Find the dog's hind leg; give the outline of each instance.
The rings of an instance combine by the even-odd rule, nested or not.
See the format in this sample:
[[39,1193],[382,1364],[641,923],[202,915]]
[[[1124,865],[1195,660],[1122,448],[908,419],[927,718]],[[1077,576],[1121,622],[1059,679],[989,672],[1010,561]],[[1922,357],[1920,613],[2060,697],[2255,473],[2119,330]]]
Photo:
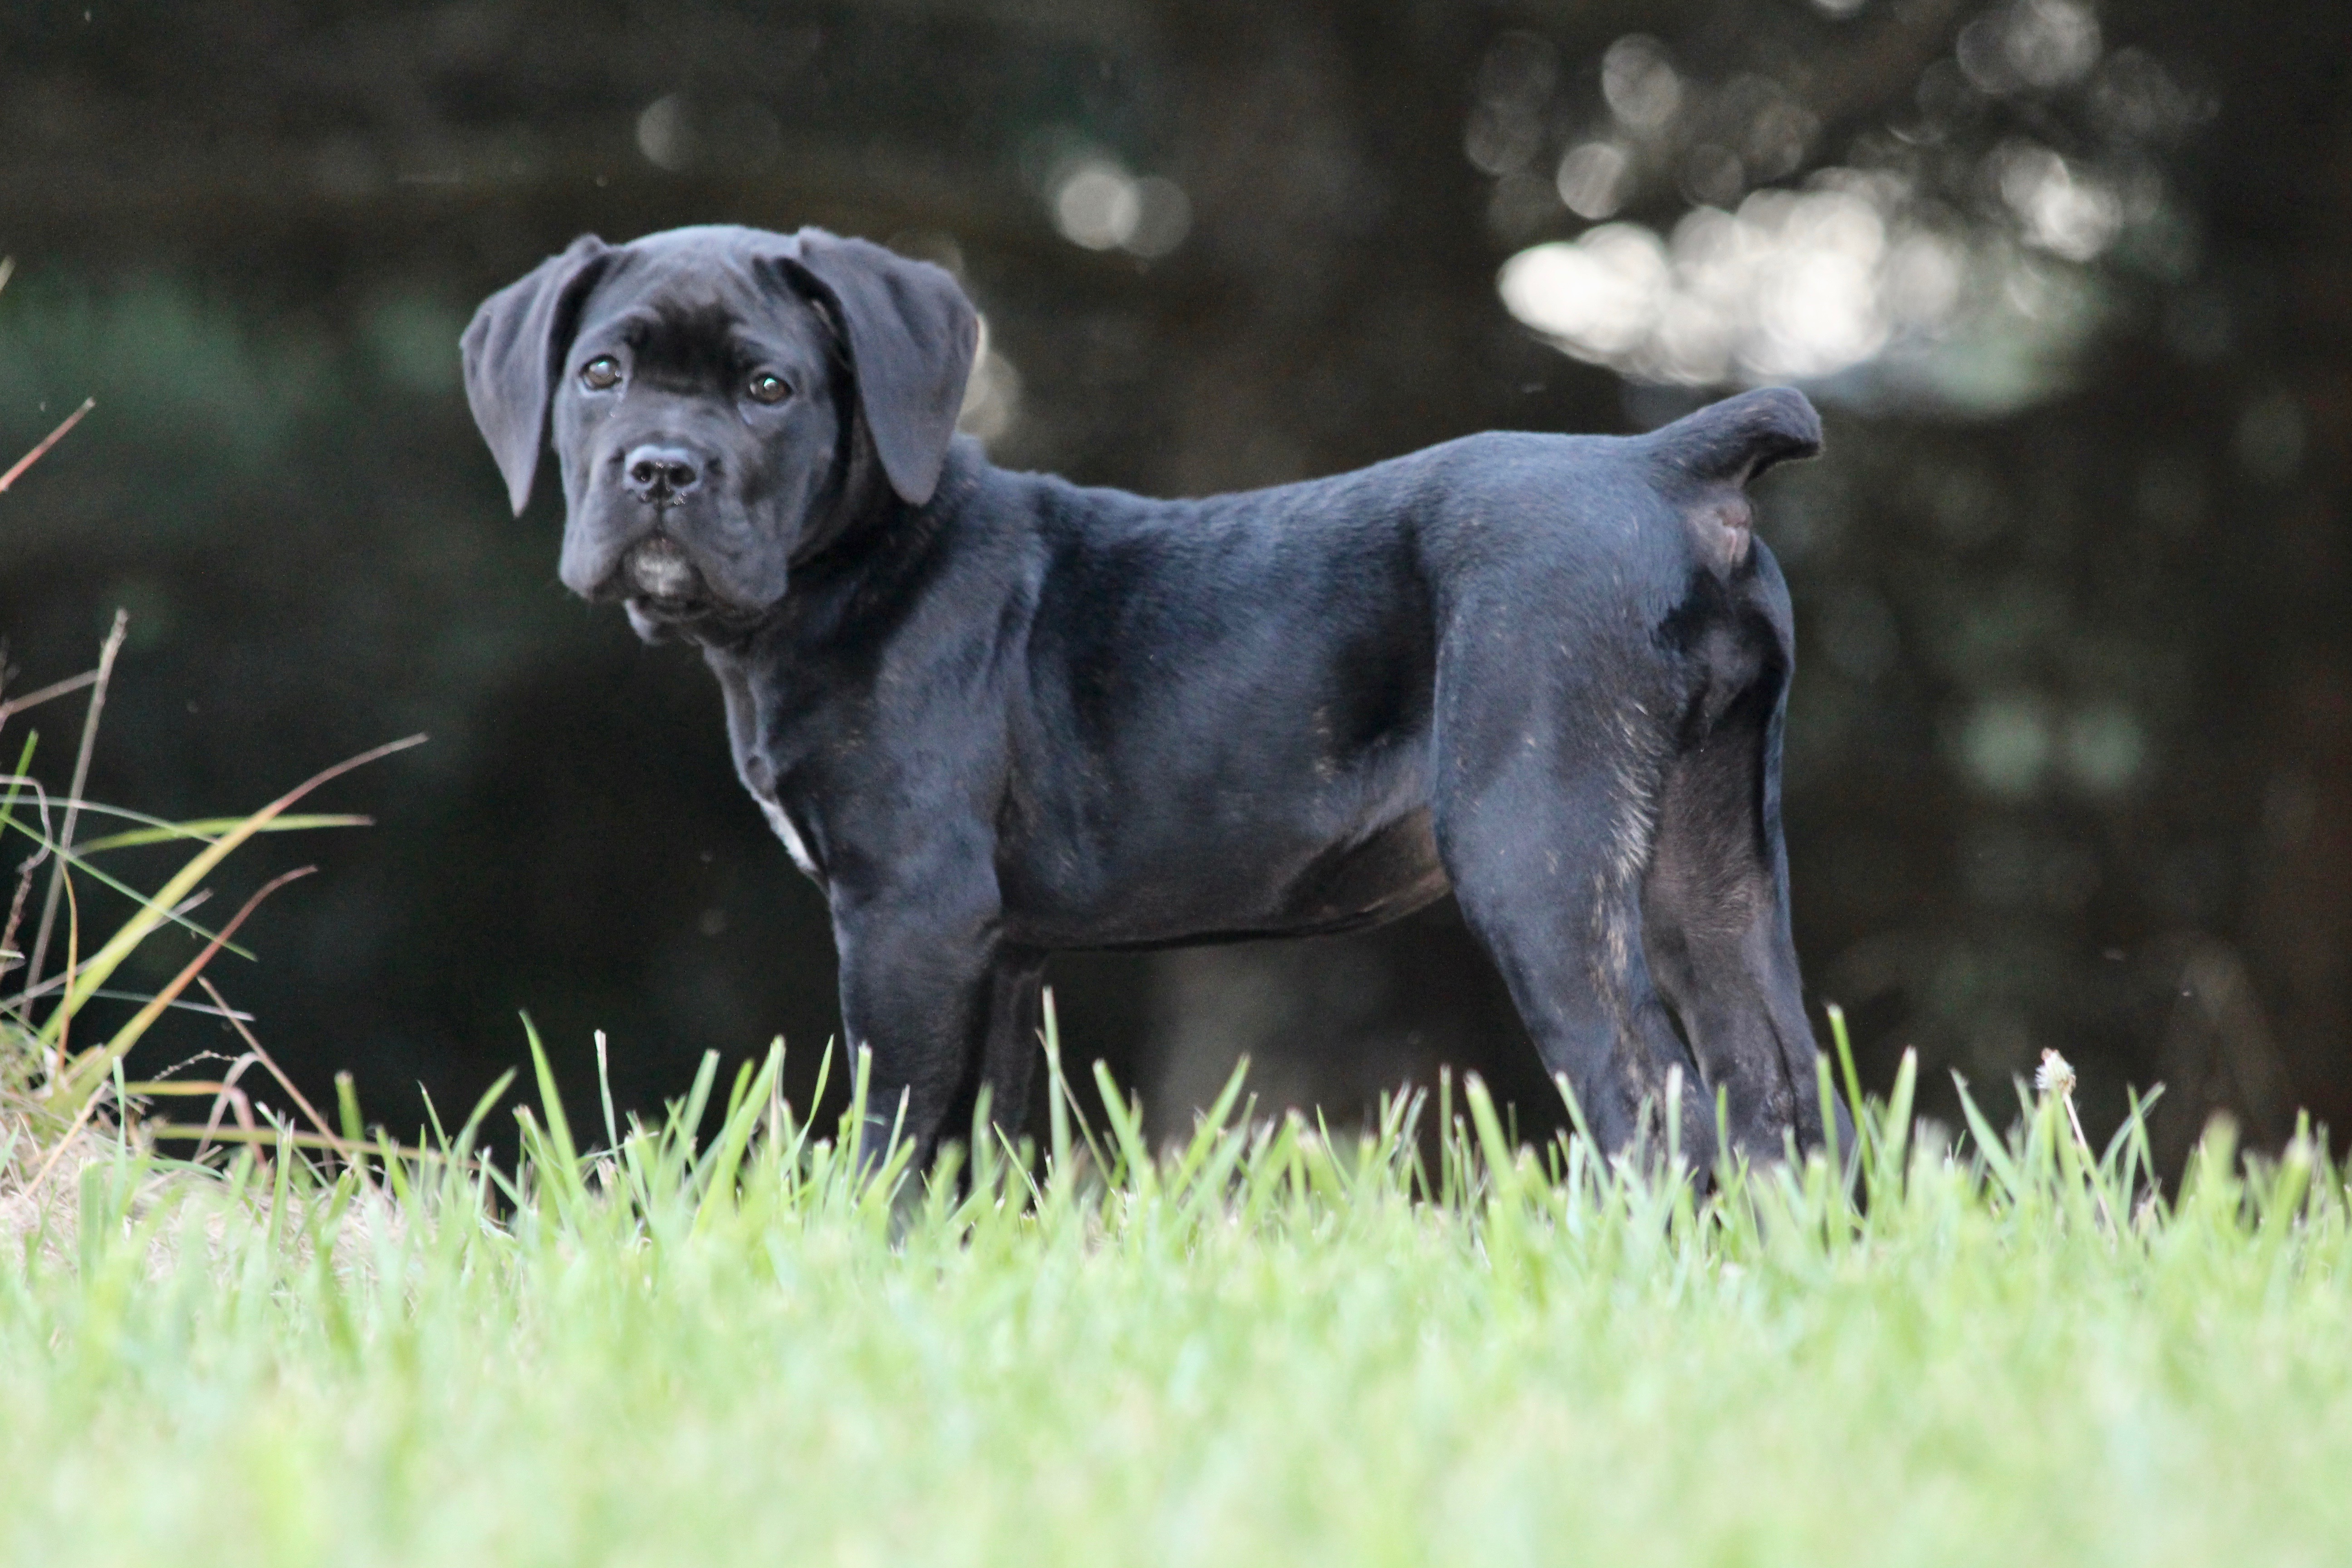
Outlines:
[[1664,773],[1654,851],[1643,891],[1646,944],[1655,977],[1673,1008],[1709,1087],[1724,1095],[1731,1146],[1752,1160],[1778,1159],[1792,1133],[1801,1151],[1819,1146],[1824,1135],[1814,1041],[1805,1015],[1797,960],[1790,933],[1786,863],[1780,820],[1779,770],[1782,678],[1771,674],[1732,700],[1704,729],[1689,735]]
[[1594,744],[1591,731],[1480,722],[1481,754],[1443,751],[1435,814],[1439,848],[1467,923],[1497,966],[1549,1070],[1567,1078],[1596,1142],[1612,1154],[1642,1139],[1654,1156],[1665,1149],[1670,1100],[1683,1154],[1701,1173],[1713,1164],[1716,1123],[1695,1064],[1675,1032],[1649,970],[1639,900],[1654,824],[1655,773],[1650,747],[1634,728],[1612,725],[1606,742]]

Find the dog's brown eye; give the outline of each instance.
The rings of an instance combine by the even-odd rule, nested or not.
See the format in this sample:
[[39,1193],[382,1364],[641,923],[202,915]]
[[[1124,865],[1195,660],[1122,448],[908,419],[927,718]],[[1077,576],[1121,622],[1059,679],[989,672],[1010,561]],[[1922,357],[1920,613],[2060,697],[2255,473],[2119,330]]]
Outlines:
[[772,374],[761,373],[751,376],[747,387],[748,394],[753,400],[762,404],[772,405],[782,402],[790,393],[790,388],[782,379]]
[[583,366],[579,374],[583,384],[593,390],[606,390],[616,384],[621,378],[620,370],[616,360],[610,356],[599,356]]

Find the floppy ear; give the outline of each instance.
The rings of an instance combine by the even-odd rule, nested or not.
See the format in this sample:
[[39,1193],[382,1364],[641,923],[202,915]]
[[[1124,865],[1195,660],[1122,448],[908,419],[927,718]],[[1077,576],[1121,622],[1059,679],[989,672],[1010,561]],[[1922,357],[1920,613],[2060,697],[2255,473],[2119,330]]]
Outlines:
[[805,227],[795,236],[798,265],[833,299],[844,324],[861,406],[892,489],[910,504],[924,504],[936,489],[977,349],[978,317],[953,278],[939,267],[904,258],[869,242]]
[[464,380],[472,413],[504,479],[514,511],[519,517],[528,501],[543,438],[556,368],[572,336],[580,307],[611,252],[598,237],[583,234],[566,249],[484,301],[461,338]]

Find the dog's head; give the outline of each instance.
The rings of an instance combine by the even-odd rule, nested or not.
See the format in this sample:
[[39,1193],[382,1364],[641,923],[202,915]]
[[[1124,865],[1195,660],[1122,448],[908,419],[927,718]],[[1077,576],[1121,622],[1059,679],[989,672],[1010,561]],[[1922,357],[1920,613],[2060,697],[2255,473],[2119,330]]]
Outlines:
[[783,597],[790,564],[825,546],[887,489],[914,506],[928,501],[938,483],[976,348],[977,317],[950,274],[868,243],[808,228],[793,235],[718,226],[672,230],[614,247],[589,235],[484,302],[461,340],[467,399],[520,514],[551,424],[568,511],[559,575],[588,599],[624,599],[641,635],[680,622],[752,620]]

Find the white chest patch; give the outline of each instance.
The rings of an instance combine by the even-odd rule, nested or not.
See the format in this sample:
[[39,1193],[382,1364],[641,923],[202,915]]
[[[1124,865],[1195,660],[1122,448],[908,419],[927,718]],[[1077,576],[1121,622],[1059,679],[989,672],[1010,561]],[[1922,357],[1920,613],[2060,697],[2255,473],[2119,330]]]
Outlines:
[[777,801],[771,796],[755,793],[754,796],[774,832],[782,842],[794,864],[804,874],[814,879],[818,876],[817,868],[809,855],[798,832]]

